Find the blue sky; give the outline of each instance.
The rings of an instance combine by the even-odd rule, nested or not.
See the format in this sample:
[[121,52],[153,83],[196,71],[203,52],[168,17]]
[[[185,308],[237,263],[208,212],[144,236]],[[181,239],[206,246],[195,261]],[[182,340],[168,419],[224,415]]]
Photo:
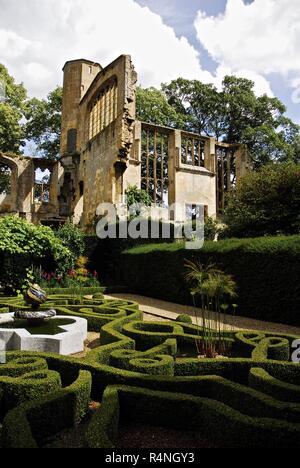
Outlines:
[[[141,6],[146,6],[161,16],[166,24],[172,27],[178,37],[185,36],[192,45],[199,51],[201,60],[202,67],[212,72],[216,71],[218,64],[211,56],[202,44],[198,39],[194,22],[199,10],[205,12],[207,16],[216,16],[224,13],[226,9],[227,0],[136,0]],[[285,104],[287,108],[287,113],[291,118],[300,123],[300,104],[293,102],[291,90],[287,85],[285,79],[278,73],[272,73],[267,75],[272,90],[275,96],[279,97]],[[251,4],[254,0],[244,0],[244,4]]]

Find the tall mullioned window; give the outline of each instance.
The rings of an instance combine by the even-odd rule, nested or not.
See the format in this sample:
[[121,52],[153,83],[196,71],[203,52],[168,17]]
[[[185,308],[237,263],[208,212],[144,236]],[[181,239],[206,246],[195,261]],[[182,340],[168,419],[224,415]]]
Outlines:
[[147,191],[156,205],[163,207],[168,206],[168,196],[169,176],[168,172],[169,152],[169,135],[149,125],[144,125],[142,133],[142,162],[141,166],[142,188]]
[[183,133],[182,135],[181,154],[181,158],[182,164],[188,165],[196,167],[204,167],[205,163],[205,157],[204,159],[205,149],[205,141],[195,136],[191,136]]
[[89,138],[90,140],[101,132],[114,121],[117,117],[117,107],[118,91],[117,82],[115,81],[108,85],[103,88],[93,103],[90,111],[89,130]]

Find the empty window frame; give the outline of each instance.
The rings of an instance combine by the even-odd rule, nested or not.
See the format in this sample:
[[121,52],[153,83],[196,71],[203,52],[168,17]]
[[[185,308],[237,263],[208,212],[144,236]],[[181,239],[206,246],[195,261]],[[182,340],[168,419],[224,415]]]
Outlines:
[[181,160],[182,164],[191,166],[196,167],[204,167],[205,163],[205,142],[203,139],[189,136],[185,134],[182,134],[181,147]]
[[219,214],[222,214],[225,207],[226,201],[226,193],[230,191],[236,184],[237,177],[236,176],[236,148],[230,148],[218,146],[216,148],[216,156],[217,178],[217,210]]
[[90,110],[89,121],[89,138],[90,140],[101,132],[114,121],[117,117],[117,108],[118,90],[117,83],[115,80],[114,82],[104,87],[98,95],[98,96],[93,103]]
[[0,163],[0,195],[7,195],[11,193],[12,179],[12,172],[10,168],[10,167],[3,163]]
[[156,129],[147,128],[142,130],[142,158],[141,171],[142,189],[146,191],[151,197],[153,201],[157,206],[166,207],[168,206],[168,198],[169,176],[168,166],[169,160],[169,135]]
[[50,201],[50,192],[51,176],[51,172],[48,170],[43,171],[39,168],[38,167],[35,171],[35,175],[34,196],[34,202],[39,203],[49,203]]

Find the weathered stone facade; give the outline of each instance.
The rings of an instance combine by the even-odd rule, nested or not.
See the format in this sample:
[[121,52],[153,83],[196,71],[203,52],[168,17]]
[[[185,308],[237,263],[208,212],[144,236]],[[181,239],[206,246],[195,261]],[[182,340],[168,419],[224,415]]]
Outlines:
[[[0,193],[0,216],[9,215],[15,215],[23,218],[35,223],[41,222],[52,225],[60,222],[59,213],[58,188],[58,181],[63,175],[61,166],[57,163],[52,163],[44,159],[25,157],[0,153],[0,165],[7,167],[10,173],[10,183],[8,188]],[[37,186],[35,179],[35,173],[37,169],[43,170],[48,169],[50,173],[50,181],[46,185],[44,190],[42,190],[42,185]]]
[[[98,215],[102,214],[98,207],[102,203],[118,204],[122,202],[127,188],[134,185],[150,192],[159,217],[161,208],[167,208],[175,203],[193,208],[204,204],[207,215],[214,216],[224,208],[224,194],[250,167],[245,146],[239,145],[228,145],[206,137],[168,128],[160,127],[137,121],[135,97],[137,78],[130,56],[123,55],[104,69],[99,64],[85,60],[68,61],[64,68],[64,80],[61,145],[61,157],[59,162],[50,164],[51,177],[48,200],[37,203],[34,199],[34,170],[44,163],[40,160],[1,156],[0,161],[10,167],[12,172],[12,185],[10,194],[0,194],[0,213],[15,213],[34,222],[63,221],[68,217],[73,217],[76,223],[87,229],[93,226]],[[174,210],[169,219],[180,220],[185,215]]]

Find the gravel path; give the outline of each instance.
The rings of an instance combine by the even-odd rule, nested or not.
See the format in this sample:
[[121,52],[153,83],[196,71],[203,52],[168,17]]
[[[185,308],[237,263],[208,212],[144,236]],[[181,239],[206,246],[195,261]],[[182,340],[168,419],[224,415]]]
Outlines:
[[[145,313],[144,319],[148,321],[151,320],[174,320],[180,314],[186,314],[191,315],[193,319],[193,323],[197,324],[195,309],[190,306],[181,305],[142,296],[130,294],[113,294],[105,297],[109,299],[120,299],[138,302],[141,310]],[[299,336],[300,338],[300,327],[291,326],[283,324],[269,322],[238,316],[234,318],[234,330],[248,330],[265,331],[277,333],[284,333]],[[232,317],[228,317],[227,322],[229,324]],[[198,310],[199,317],[201,314],[199,308]]]

